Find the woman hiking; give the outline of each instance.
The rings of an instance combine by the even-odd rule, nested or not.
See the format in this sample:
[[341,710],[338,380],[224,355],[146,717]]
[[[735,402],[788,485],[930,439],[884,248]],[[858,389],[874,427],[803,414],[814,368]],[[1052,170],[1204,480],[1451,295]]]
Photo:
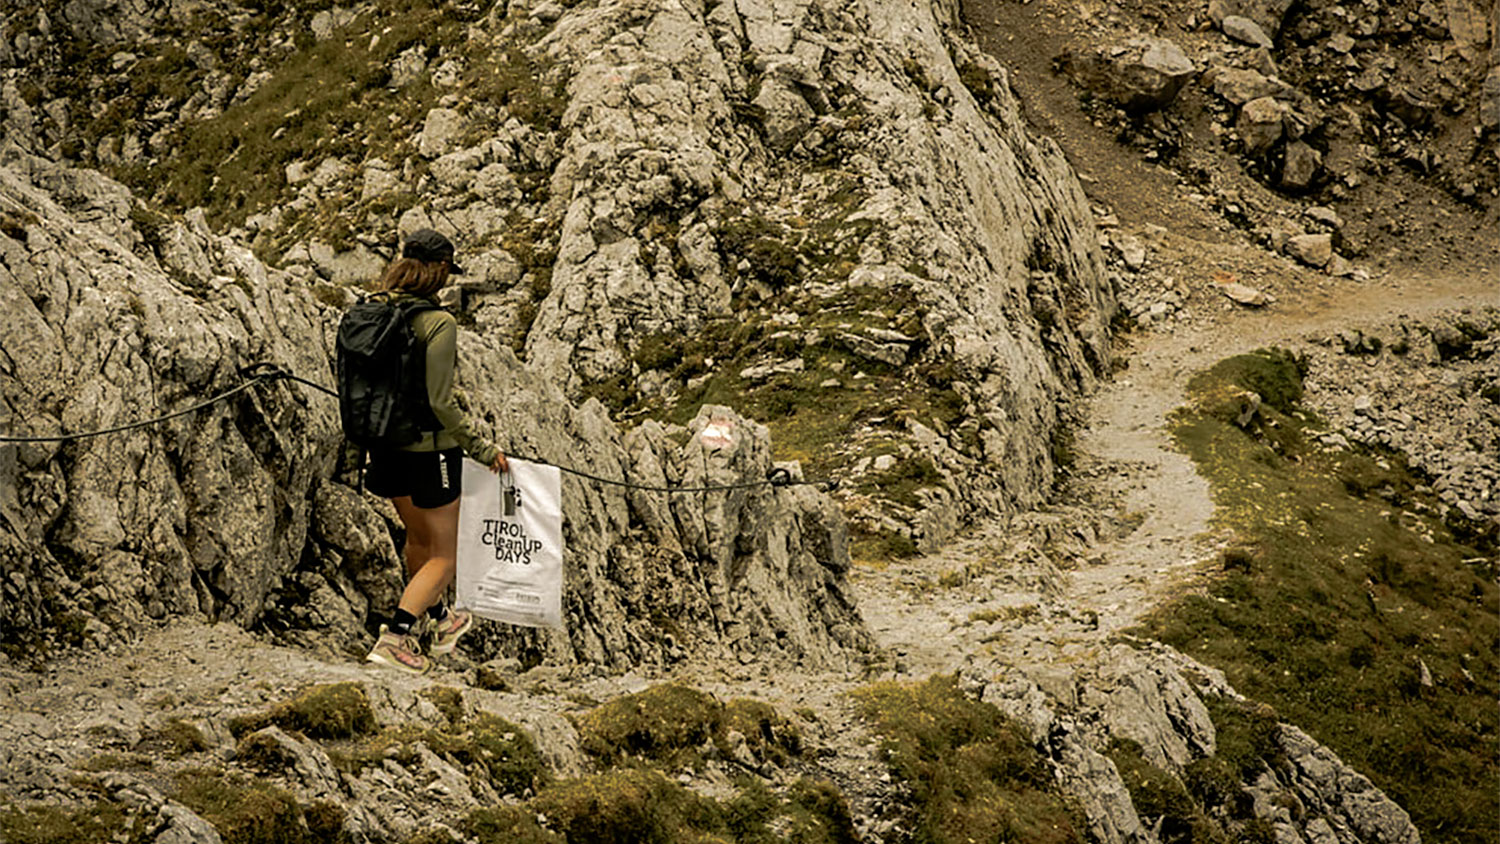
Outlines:
[[407,237],[400,256],[384,271],[376,295],[396,305],[419,305],[409,321],[413,336],[425,350],[425,381],[427,401],[439,430],[431,431],[409,446],[371,450],[365,484],[372,493],[391,499],[406,530],[404,555],[409,579],[389,625],[384,625],[366,660],[413,673],[423,673],[431,667],[431,659],[421,653],[416,627],[425,614],[432,633],[431,654],[449,654],[474,622],[471,613],[446,606],[442,598],[455,576],[462,457],[464,453],[496,472],[508,470],[505,456],[495,445],[477,435],[453,397],[457,331],[455,318],[433,301],[452,274],[461,274],[451,240],[436,231],[424,228]]

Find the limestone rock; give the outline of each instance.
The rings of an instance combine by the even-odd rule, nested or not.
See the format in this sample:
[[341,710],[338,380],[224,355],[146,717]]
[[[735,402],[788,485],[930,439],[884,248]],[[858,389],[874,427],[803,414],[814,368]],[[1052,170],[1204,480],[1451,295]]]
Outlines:
[[1233,16],[1247,18],[1252,21],[1267,35],[1274,37],[1279,33],[1286,15],[1292,4],[1292,0],[1209,0],[1208,11],[1210,18],[1217,25],[1221,26],[1226,19]]
[[1269,78],[1253,70],[1233,67],[1218,68],[1214,76],[1213,89],[1215,93],[1236,106],[1241,106],[1252,100],[1285,93],[1290,88],[1287,84],[1276,78]]
[[1316,268],[1321,268],[1327,265],[1333,255],[1332,236],[1327,234],[1304,234],[1289,238],[1286,247],[1287,254],[1303,263]]
[[1131,39],[1123,44],[1097,50],[1069,53],[1062,57],[1062,66],[1077,83],[1131,110],[1142,111],[1162,108],[1170,103],[1181,88],[1196,72],[1194,64],[1176,44],[1165,39],[1147,36]]
[[[1480,97],[1480,123],[1487,129],[1491,130],[1500,129],[1500,66],[1495,66],[1490,69],[1483,82]],[[1499,34],[1496,40],[1500,40]]]
[[[0,551],[11,586],[0,591],[3,613],[18,626],[45,627],[52,612],[76,612],[101,636],[168,615],[206,616],[246,626],[264,621],[305,647],[358,648],[369,614],[388,612],[400,583],[387,503],[359,495],[332,478],[341,442],[335,402],[301,385],[262,384],[201,411],[121,436],[31,448],[0,464],[0,508],[6,516]],[[25,157],[24,168],[0,166],[0,194],[17,206],[36,209],[23,241],[0,236],[0,298],[9,312],[0,339],[16,367],[0,381],[8,431],[30,435],[87,431],[180,407],[241,384],[240,367],[270,361],[316,383],[332,383],[330,343],[339,314],[316,301],[294,276],[265,268],[249,251],[209,232],[200,212],[162,234],[161,259],[174,273],[119,246],[134,230],[117,185],[101,177]],[[568,632],[477,631],[470,638],[482,657],[540,651],[563,663],[579,660],[621,665],[662,660],[675,647],[755,653],[813,664],[836,661],[868,641],[844,585],[848,542],[837,506],[811,487],[758,487],[705,497],[635,493],[570,479],[564,487]],[[695,438],[686,447],[649,431],[625,441],[600,404],[571,407],[554,383],[522,367],[503,340],[465,333],[460,337],[461,383],[482,431],[494,431],[505,450],[650,484],[717,485],[764,481],[772,465],[767,431],[723,407],[702,418],[699,429],[718,419],[736,432],[731,447],[710,450]],[[89,218],[74,217],[31,180],[78,188]],[[666,615],[685,631],[676,644],[649,620]],[[53,553],[65,549],[77,582],[65,576]]]
[[1110,652],[1110,659],[1098,667],[1096,679],[1083,685],[1083,701],[1099,710],[1110,735],[1133,740],[1140,744],[1146,759],[1161,768],[1180,774],[1184,766],[1198,755],[1212,755],[1216,745],[1215,728],[1202,701],[1168,658],[1139,652],[1125,645],[1116,645]]
[[1322,154],[1300,139],[1286,145],[1280,183],[1284,189],[1299,191],[1307,189],[1322,169]]
[[1322,815],[1340,820],[1352,832],[1355,840],[1389,842],[1393,844],[1416,844],[1421,840],[1407,813],[1371,784],[1367,778],[1355,771],[1296,727],[1282,724],[1277,741],[1286,754],[1290,770],[1286,778],[1312,816]]
[[1490,33],[1486,14],[1474,0],[1445,0],[1447,28],[1459,53],[1464,59],[1472,61],[1483,55],[1482,48],[1500,34]]
[[1263,291],[1238,282],[1228,282],[1217,285],[1221,292],[1230,299],[1240,304],[1253,307],[1263,306],[1272,302],[1272,298]]
[[465,127],[467,122],[457,111],[447,108],[434,108],[428,112],[418,139],[418,152],[426,158],[436,158],[451,150]]
[[1284,122],[1290,111],[1290,107],[1283,103],[1270,97],[1264,97],[1248,101],[1240,111],[1235,127],[1248,154],[1255,155],[1266,151],[1284,135]]
[[1220,24],[1223,31],[1229,37],[1251,46],[1271,49],[1274,45],[1272,40],[1261,26],[1251,19],[1235,15],[1224,17]]
[[181,804],[174,801],[166,801],[159,810],[159,817],[166,827],[156,834],[153,844],[221,844],[222,839],[215,827],[207,821]]

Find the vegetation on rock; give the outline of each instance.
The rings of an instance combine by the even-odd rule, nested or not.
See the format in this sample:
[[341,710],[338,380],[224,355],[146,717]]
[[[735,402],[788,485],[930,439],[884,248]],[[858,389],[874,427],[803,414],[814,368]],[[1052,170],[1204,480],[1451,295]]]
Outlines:
[[756,757],[769,759],[780,764],[801,752],[801,738],[795,727],[765,703],[738,698],[724,704],[705,692],[678,684],[663,684],[632,695],[626,695],[599,706],[577,719],[582,748],[606,764],[620,763],[630,759],[647,759],[670,768],[701,762],[700,750],[710,741],[720,753],[729,754],[729,733],[738,731]]
[[[1500,693],[1500,634],[1494,561],[1453,539],[1421,478],[1412,476],[1397,455],[1320,445],[1320,422],[1295,404],[1301,390],[1295,361],[1280,351],[1264,351],[1227,360],[1191,382],[1192,404],[1174,417],[1174,436],[1209,478],[1221,525],[1236,532],[1237,546],[1225,556],[1225,569],[1205,595],[1189,595],[1157,611],[1146,626],[1146,632],[1224,671],[1232,684],[1333,749],[1410,812],[1425,841],[1459,844],[1495,840],[1500,833],[1492,803],[1500,748],[1500,717],[1492,703]],[[1255,418],[1239,428],[1221,398],[1254,391],[1264,400]],[[1257,760],[1262,753],[1227,742],[1220,756]]]
[[1081,844],[1086,838],[1080,811],[1058,793],[1050,764],[996,706],[967,699],[952,676],[935,676],[916,686],[884,682],[855,691],[855,700],[862,714],[884,738],[883,747],[892,774],[911,788],[911,839],[935,844],[1012,840],[1051,844]]
[[378,727],[365,690],[357,682],[312,686],[294,699],[280,703],[264,711],[231,719],[228,726],[236,737],[274,725],[289,731],[300,732],[314,738],[327,739],[342,739],[372,732]]

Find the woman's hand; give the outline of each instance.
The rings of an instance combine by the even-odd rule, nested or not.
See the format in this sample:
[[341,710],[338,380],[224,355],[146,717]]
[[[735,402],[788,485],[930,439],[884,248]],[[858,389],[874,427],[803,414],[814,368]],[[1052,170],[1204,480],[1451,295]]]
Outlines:
[[490,471],[497,473],[509,471],[507,458],[503,452],[497,451],[497,455],[489,467]]

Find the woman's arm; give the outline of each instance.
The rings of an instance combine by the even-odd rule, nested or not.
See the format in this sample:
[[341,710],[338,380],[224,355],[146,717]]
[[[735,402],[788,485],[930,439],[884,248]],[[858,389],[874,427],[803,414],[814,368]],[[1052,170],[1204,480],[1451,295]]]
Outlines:
[[503,456],[496,446],[475,434],[467,415],[458,407],[453,395],[456,365],[457,325],[452,315],[442,311],[430,311],[421,315],[429,326],[422,336],[426,346],[426,386],[431,409],[445,430],[470,457],[492,468],[504,468]]

